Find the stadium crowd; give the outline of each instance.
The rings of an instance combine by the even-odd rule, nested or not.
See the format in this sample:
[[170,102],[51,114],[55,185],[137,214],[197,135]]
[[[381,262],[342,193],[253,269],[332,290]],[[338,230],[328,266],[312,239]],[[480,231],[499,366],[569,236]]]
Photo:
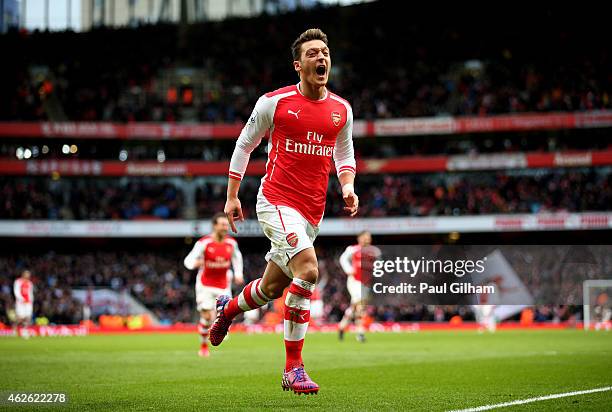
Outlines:
[[[360,216],[369,217],[396,216],[438,216],[501,213],[519,213],[595,211],[609,210],[612,203],[612,168],[592,168],[588,169],[563,169],[476,173],[392,175],[360,175],[355,185],[361,201]],[[179,180],[130,178],[126,180],[69,178],[56,180],[48,178],[0,178],[0,190],[2,201],[0,208],[0,219],[100,220],[105,219],[150,219],[207,218],[224,207],[226,180],[220,177],[195,179],[188,182]],[[337,179],[331,178],[328,190],[326,217],[341,217],[345,215]],[[242,199],[255,199],[260,181],[254,177],[243,180],[240,195]],[[244,202],[245,217],[255,218],[254,202]],[[185,199],[194,197],[193,205],[189,206]]]
[[[352,103],[355,117],[366,119],[441,115],[478,115],[535,111],[579,111],[612,108],[612,84],[606,67],[611,67],[606,48],[589,40],[602,29],[593,23],[584,30],[581,25],[564,25],[568,15],[542,7],[520,15],[521,24],[528,29],[516,31],[516,11],[493,22],[476,20],[468,10],[457,9],[456,18],[428,17],[410,18],[403,13],[393,15],[381,4],[373,3],[344,8],[327,8],[310,11],[307,18],[318,22],[330,37],[335,67],[330,87]],[[0,37],[0,46],[15,58],[7,62],[9,90],[1,95],[0,120],[161,121],[190,121],[225,122],[246,121],[259,94],[297,80],[290,64],[289,43],[304,24],[304,13],[191,25],[185,29],[171,25],[144,26],[132,29],[110,30],[103,27],[86,33],[10,33]],[[203,79],[187,85],[168,86],[171,71],[186,72]],[[369,30],[346,30],[339,22],[349,12],[352,24]],[[544,18],[558,30],[544,29],[537,18]],[[59,42],[63,45],[61,50],[50,46]],[[471,26],[480,27],[482,31],[474,32]],[[253,33],[265,35],[264,41]]]
[[56,181],[52,179],[23,179],[1,178],[0,191],[2,195],[1,219],[54,219],[69,220],[134,219],[144,218],[155,219],[171,219],[181,217],[182,193],[169,183],[160,183],[129,180],[123,183],[115,180],[96,180],[76,179],[69,181]]
[[[117,292],[128,291],[162,319],[170,318],[176,322],[192,319],[193,291],[189,281],[191,276],[187,271],[179,271],[178,261],[163,254],[140,253],[102,252],[75,254],[63,254],[49,252],[41,255],[17,256],[13,255],[0,258],[0,273],[6,274],[15,272],[16,277],[23,268],[29,268],[34,275],[35,293],[35,313],[57,323],[72,323],[82,320],[84,302],[74,299],[71,292],[73,288],[107,287]],[[3,277],[1,295],[6,315],[12,300],[12,277]]]
[[[72,289],[108,288],[118,293],[127,292],[145,305],[162,323],[193,322],[196,318],[194,289],[195,273],[185,269],[181,263],[186,251],[165,250],[157,252],[147,251],[102,251],[75,253],[53,252],[6,255],[0,256],[0,322],[9,324],[8,314],[14,304],[12,292],[12,281],[26,268],[32,272],[35,289],[35,316],[44,316],[54,323],[76,323],[83,319],[83,306],[87,303],[72,296]],[[538,300],[552,304],[535,306],[535,321],[553,321],[568,320],[578,310],[564,305],[551,305],[560,297],[546,295],[548,290],[564,290],[564,297],[572,298],[572,288],[577,290],[579,298],[582,278],[576,282],[572,279],[560,279],[551,271],[550,248],[524,248],[507,256],[520,274],[529,274],[529,289]],[[346,287],[346,279],[338,260],[343,249],[322,239],[317,248],[320,275],[319,286],[324,306],[321,322],[339,322],[350,301]],[[470,305],[396,304],[383,304],[370,307],[370,315],[376,321],[424,321],[445,322],[457,314],[464,320],[474,320]],[[262,275],[265,266],[261,253],[251,252],[251,248],[243,248],[246,283]],[[90,308],[94,320],[101,314],[122,314],[119,310],[110,311],[105,305],[106,313],[96,308]],[[611,256],[597,256],[597,260],[609,271],[612,266]],[[561,246],[552,253],[563,257],[564,253]],[[607,249],[593,249],[596,254]],[[555,289],[553,283],[564,286]],[[236,286],[234,292],[239,292],[241,286]],[[521,269],[527,263],[528,270]]]
[[[361,214],[365,216],[392,216],[401,215],[416,216],[467,215],[497,213],[519,213],[595,211],[608,210],[612,202],[612,176],[610,169],[563,170],[555,169],[512,173],[505,172],[495,173],[478,173],[462,174],[361,176],[358,183],[361,205]],[[328,202],[329,215],[339,215],[342,205],[335,196],[330,196],[331,202]]]

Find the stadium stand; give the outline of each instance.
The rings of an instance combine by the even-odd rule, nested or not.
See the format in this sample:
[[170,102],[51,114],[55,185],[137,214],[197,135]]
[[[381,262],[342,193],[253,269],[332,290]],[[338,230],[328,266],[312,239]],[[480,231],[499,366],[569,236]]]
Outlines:
[[[289,48],[285,43],[305,21],[316,21],[327,30],[331,39],[336,73],[331,88],[352,102],[356,118],[366,119],[448,115],[479,115],[520,112],[579,111],[612,108],[610,79],[605,68],[610,66],[609,55],[602,44],[590,41],[567,10],[559,10],[545,29],[536,17],[551,11],[539,9],[527,16],[516,10],[486,23],[464,10],[457,10],[462,19],[419,19],[415,16],[388,16],[382,3],[361,5],[347,10],[331,8],[276,17],[264,16],[258,18],[189,26],[186,34],[175,25],[158,25],[116,30],[102,28],[86,33],[10,33],[2,38],[2,48],[20,57],[11,62],[12,88],[0,111],[3,120],[160,121],[190,121],[222,122],[246,121],[258,94],[296,80],[289,65]],[[332,23],[349,12],[354,26],[370,26],[372,21],[385,21],[385,26],[377,25],[366,31],[350,30]],[[194,81],[190,84],[167,87],[172,70],[180,70]],[[524,30],[512,30],[518,17]],[[480,30],[467,29],[471,20]],[[251,33],[259,33],[267,37],[265,42]],[[49,46],[61,41],[62,50]],[[604,29],[594,26],[589,35]],[[214,42],[199,41],[205,38],[215,38]],[[391,43],[395,47],[380,47]]]
[[[357,186],[361,197],[362,205],[359,217],[467,215],[512,213],[610,211],[612,206],[612,168],[545,169],[507,172],[436,174],[365,175],[361,177]],[[192,216],[194,210],[198,218],[207,218],[223,208],[225,184],[217,179],[199,178],[186,184],[161,178],[117,180],[110,179],[58,178],[20,178],[0,179],[0,191],[3,197],[0,219],[96,220],[113,219],[174,219]],[[338,195],[339,185],[332,179],[328,191],[326,217],[344,217],[342,200]],[[256,198],[259,180],[252,178],[245,181],[241,190],[245,199]],[[254,218],[253,205],[245,205],[246,216]],[[185,198],[193,199],[191,206],[185,203]]]

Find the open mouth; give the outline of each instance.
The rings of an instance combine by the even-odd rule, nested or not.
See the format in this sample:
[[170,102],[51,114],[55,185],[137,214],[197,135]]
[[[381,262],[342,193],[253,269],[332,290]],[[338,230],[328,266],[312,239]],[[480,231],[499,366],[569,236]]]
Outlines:
[[325,65],[319,65],[316,67],[316,71],[317,75],[322,76],[326,74],[326,69]]

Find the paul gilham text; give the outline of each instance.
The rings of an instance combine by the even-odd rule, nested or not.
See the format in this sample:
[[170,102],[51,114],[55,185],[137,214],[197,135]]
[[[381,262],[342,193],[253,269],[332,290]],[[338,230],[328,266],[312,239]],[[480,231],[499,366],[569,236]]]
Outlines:
[[373,292],[377,294],[434,294],[444,294],[448,293],[457,294],[495,294],[495,286],[491,285],[474,285],[470,283],[455,283],[435,285],[431,285],[427,283],[422,282],[417,286],[416,284],[402,283],[395,285],[384,285],[381,283],[373,283]]

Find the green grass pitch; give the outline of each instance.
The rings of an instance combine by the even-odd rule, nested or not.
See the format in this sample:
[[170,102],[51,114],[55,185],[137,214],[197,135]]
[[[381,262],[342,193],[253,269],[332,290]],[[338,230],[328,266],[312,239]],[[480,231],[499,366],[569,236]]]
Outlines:
[[[0,392],[66,392],[69,397],[69,405],[50,407],[56,410],[260,410],[264,409],[303,410],[450,410],[505,402],[564,392],[612,386],[612,333],[567,330],[563,331],[500,331],[493,335],[468,332],[371,333],[366,344],[359,344],[351,334],[341,343],[334,334],[315,333],[307,335],[304,354],[307,371],[322,388],[317,396],[299,396],[281,390],[280,382],[284,359],[282,336],[272,334],[252,335],[234,334],[207,359],[197,358],[198,338],[195,334],[168,334],[97,336],[66,338],[0,339]],[[512,406],[503,410],[612,410],[612,391]],[[0,409],[18,410],[23,408],[3,404]],[[29,409],[49,409],[49,407],[28,405]]]

